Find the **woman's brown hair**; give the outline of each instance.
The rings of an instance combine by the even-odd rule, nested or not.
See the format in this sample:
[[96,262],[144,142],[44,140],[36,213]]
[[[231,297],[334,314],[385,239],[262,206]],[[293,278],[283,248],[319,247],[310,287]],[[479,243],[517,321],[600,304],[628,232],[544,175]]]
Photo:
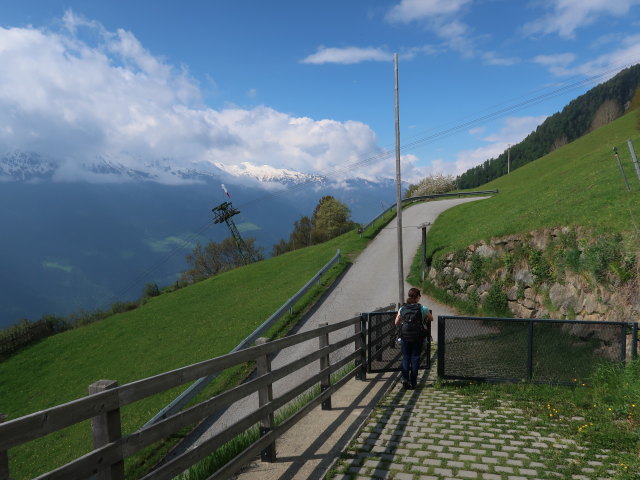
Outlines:
[[406,303],[418,303],[418,299],[421,297],[421,293],[419,289],[414,287],[413,287],[409,289],[408,293],[408,297],[406,301]]

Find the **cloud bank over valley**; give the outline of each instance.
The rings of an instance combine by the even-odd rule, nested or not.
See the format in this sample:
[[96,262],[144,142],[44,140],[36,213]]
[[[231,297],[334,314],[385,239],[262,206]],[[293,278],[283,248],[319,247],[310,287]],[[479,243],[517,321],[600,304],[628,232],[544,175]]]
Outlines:
[[[229,172],[240,169],[269,167],[310,174],[327,175],[337,181],[345,177],[393,178],[392,162],[380,162],[390,154],[378,147],[375,132],[362,122],[299,117],[262,105],[251,108],[229,107],[217,111],[205,105],[199,85],[186,68],[175,67],[150,53],[132,33],[121,29],[109,31],[99,24],[67,11],[58,30],[27,28],[0,28],[0,64],[10,66],[0,70],[0,157],[21,152],[33,154],[56,165],[55,180],[118,181],[118,176],[104,164],[142,172],[153,171],[153,180],[163,183],[178,182],[175,171]],[[422,174],[407,163],[409,177]],[[353,168],[344,168],[355,163],[361,164]]]

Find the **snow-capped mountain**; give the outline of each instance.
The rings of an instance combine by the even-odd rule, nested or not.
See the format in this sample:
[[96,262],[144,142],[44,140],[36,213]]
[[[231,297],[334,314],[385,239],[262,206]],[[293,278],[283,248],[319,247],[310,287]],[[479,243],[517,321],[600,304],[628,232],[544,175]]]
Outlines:
[[255,179],[260,182],[271,183],[292,184],[298,184],[312,182],[323,183],[327,180],[324,176],[307,174],[288,169],[279,169],[266,165],[258,166],[248,162],[243,162],[239,165],[227,165],[220,163],[213,163],[217,168],[235,177],[247,177]]
[[4,155],[0,159],[0,180],[25,181],[29,181],[39,179],[50,179],[59,165],[55,162],[44,159],[35,153],[13,152]]
[[148,161],[126,153],[111,157],[101,156],[77,162],[72,162],[61,160],[46,159],[36,153],[22,152],[14,152],[0,156],[0,181],[36,181],[40,180],[89,181],[93,183],[120,181],[148,181],[171,185],[176,183],[209,181],[222,178],[228,181],[234,178],[252,180],[267,187],[272,184],[295,185],[306,183],[322,184],[327,182],[326,178],[320,175],[307,174],[288,169],[280,169],[266,165],[258,166],[246,161],[238,165],[229,165],[221,163],[199,163],[189,167],[174,167],[170,159]]

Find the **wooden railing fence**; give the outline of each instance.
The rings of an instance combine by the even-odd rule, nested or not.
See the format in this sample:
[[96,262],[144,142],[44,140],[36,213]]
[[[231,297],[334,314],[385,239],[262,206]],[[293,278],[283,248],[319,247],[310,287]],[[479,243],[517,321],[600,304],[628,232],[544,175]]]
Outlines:
[[[0,480],[10,479],[9,463],[10,449],[91,418],[94,450],[54,470],[39,476],[38,480],[58,480],[83,479],[95,476],[100,479],[119,480],[124,479],[124,460],[145,448],[229,406],[240,399],[258,391],[259,408],[234,424],[185,453],[163,464],[145,476],[144,480],[171,479],[215,451],[231,439],[255,425],[260,424],[261,437],[229,463],[216,472],[212,478],[228,478],[261,452],[263,460],[275,462],[275,440],[320,403],[324,409],[331,408],[331,395],[355,376],[364,380],[366,369],[363,320],[360,316],[331,325],[323,324],[319,328],[273,341],[259,339],[257,346],[120,386],[113,380],[101,380],[89,386],[89,396],[19,418],[3,422],[0,414]],[[149,426],[144,427],[126,436],[121,435],[120,408],[153,395],[248,361],[256,361],[257,373],[253,379]],[[275,370],[271,370],[269,357],[282,349],[318,338],[318,350]],[[319,372],[277,398],[273,398],[272,386],[275,381],[320,360]],[[318,383],[322,386],[320,393],[280,425],[274,425],[274,412]],[[354,343],[354,351],[335,363],[330,363],[330,353]],[[331,374],[346,366],[355,361],[356,368],[335,383],[331,384]],[[329,333],[352,327],[353,333],[332,344],[329,340]]]

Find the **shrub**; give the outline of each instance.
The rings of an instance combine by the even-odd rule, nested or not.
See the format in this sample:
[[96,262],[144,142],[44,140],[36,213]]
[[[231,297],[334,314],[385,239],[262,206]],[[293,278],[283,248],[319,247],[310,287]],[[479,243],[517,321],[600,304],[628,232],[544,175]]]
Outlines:
[[581,254],[578,248],[572,248],[565,251],[565,256],[564,261],[566,266],[575,273],[576,273],[580,270]]
[[95,319],[100,320],[112,314],[122,313],[136,309],[139,305],[135,302],[125,302],[117,301],[112,304],[110,312],[103,314],[98,312],[97,316],[100,317]]
[[409,186],[405,194],[405,198],[445,193],[452,191],[456,189],[455,177],[449,175],[435,174],[425,178],[417,184]]
[[483,309],[487,315],[504,316],[510,316],[510,312],[508,306],[508,299],[506,293],[502,290],[503,286],[502,282],[494,282],[490,288],[487,295],[484,300],[483,305]]
[[513,254],[509,253],[505,253],[504,258],[503,257],[504,267],[508,273],[512,272],[514,265],[514,258]]
[[471,258],[471,274],[474,282],[479,283],[485,278],[484,265],[484,261],[481,256],[474,252]]
[[529,262],[531,269],[531,271],[536,278],[536,282],[543,283],[552,279],[552,271],[551,267],[549,263],[544,256],[542,251],[534,249],[530,253],[529,258]]
[[604,235],[599,237],[594,244],[590,245],[585,249],[584,256],[584,262],[585,266],[594,276],[597,282],[601,283],[605,283],[609,269],[615,264],[620,262],[623,258],[622,245],[622,237],[619,233],[614,235]]
[[143,295],[145,297],[155,297],[159,295],[161,293],[157,284],[155,283],[146,283]]

